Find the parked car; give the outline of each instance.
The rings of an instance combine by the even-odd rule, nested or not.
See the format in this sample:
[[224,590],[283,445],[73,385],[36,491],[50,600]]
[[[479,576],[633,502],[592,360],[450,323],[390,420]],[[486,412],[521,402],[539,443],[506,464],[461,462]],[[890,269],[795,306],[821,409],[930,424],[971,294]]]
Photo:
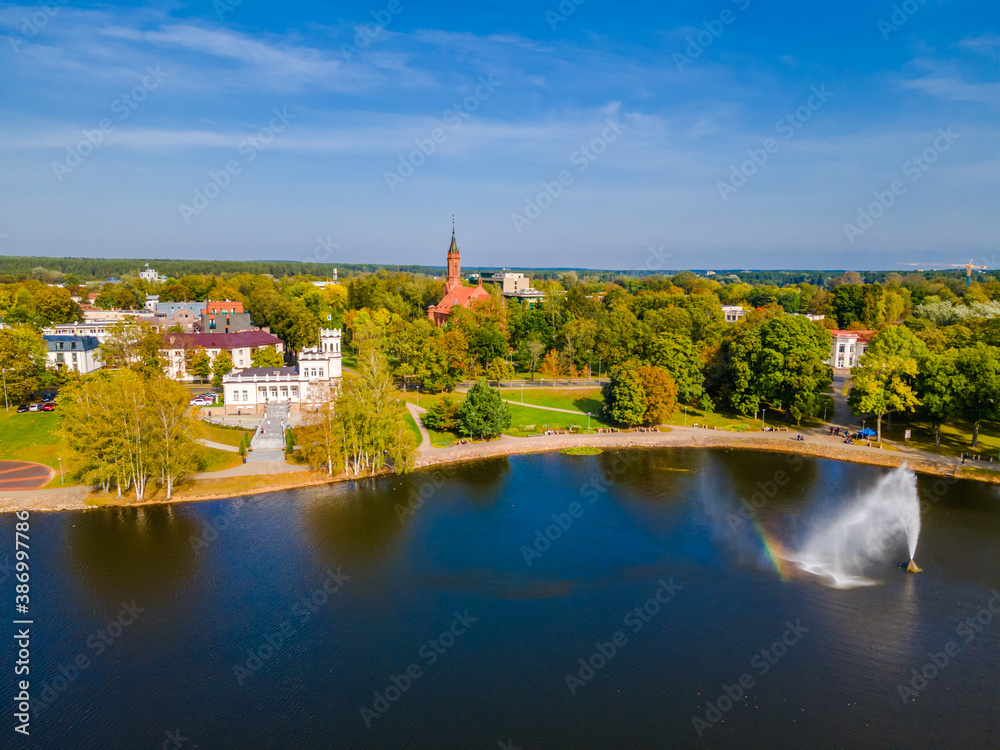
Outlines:
[[47,403],[45,403],[42,407],[42,411],[49,412],[54,411],[55,409],[55,404],[51,402]]
[[33,403],[28,406],[28,412],[40,412],[42,409],[42,405],[38,403]]
[[43,394],[41,397],[41,401],[44,403],[50,402],[54,400],[54,395],[52,394]]
[[16,412],[19,413],[25,413],[29,411],[29,406],[26,404],[22,404],[17,407]]

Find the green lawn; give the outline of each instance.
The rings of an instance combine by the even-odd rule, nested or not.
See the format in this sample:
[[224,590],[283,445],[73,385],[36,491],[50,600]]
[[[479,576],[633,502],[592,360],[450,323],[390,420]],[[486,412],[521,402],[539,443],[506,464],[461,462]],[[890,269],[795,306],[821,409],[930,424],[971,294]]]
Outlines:
[[61,486],[59,475],[59,456],[63,458],[62,464],[67,486],[78,484],[69,477],[76,467],[68,451],[62,448],[60,433],[62,418],[58,408],[54,411],[17,414],[12,407],[9,412],[0,412],[0,458],[10,460],[29,461],[47,465],[56,471],[55,479],[46,486],[51,487]]
[[[902,415],[894,414],[891,418],[891,425],[884,416],[882,422],[882,440],[904,444],[904,430],[911,429],[912,434],[908,446],[947,456],[960,456],[963,452],[980,455],[985,461],[991,456],[996,460],[1000,452],[1000,424],[985,421],[980,425],[979,442],[977,448],[971,449],[973,424],[966,420],[952,420],[941,427],[941,445],[939,449],[935,444],[933,426],[930,421],[914,414]],[[875,418],[867,418],[864,426],[876,429]]]
[[418,427],[412,415],[407,411],[404,416],[408,428],[414,436],[416,446],[420,445],[422,441],[422,436]]
[[[508,404],[511,412],[511,427],[504,433],[518,436],[529,435],[543,432],[548,429],[555,430],[567,430],[572,426],[577,426],[582,431],[586,431],[588,426],[588,417],[584,414],[573,414],[534,408],[528,405]],[[597,417],[591,417],[589,421],[591,430],[600,427],[610,427],[610,424]]]
[[600,388],[577,388],[579,389],[561,388],[514,388],[501,390],[503,398],[527,404],[557,408],[586,413],[599,414],[603,406],[603,398]]
[[203,446],[199,446],[200,465],[197,471],[210,472],[233,468],[242,464],[242,457],[237,453],[210,448]]
[[239,447],[244,435],[253,433],[253,431],[236,428],[221,427],[204,422],[202,422],[201,427],[203,439],[213,442],[235,447]]

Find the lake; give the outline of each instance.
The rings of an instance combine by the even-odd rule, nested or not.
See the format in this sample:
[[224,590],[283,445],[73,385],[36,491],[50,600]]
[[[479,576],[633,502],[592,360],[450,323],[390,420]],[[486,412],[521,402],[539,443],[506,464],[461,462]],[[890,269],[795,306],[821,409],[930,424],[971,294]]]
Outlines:
[[[782,556],[827,519],[860,501],[889,470],[797,456],[721,450],[659,449],[606,452],[597,456],[533,455],[494,459],[412,474],[211,502],[32,515],[31,689],[36,709],[30,741],[13,733],[9,719],[2,747],[79,748],[717,748],[996,747],[1000,737],[1000,499],[993,486],[921,477],[922,528],[916,559],[924,573],[906,574],[906,544],[891,541],[865,572],[872,585],[841,589],[797,569]],[[14,515],[5,514],[0,558],[13,555]],[[4,669],[5,697],[15,695],[12,669]],[[5,639],[4,665],[17,658],[10,638]],[[5,603],[13,596],[13,578],[3,583]]]

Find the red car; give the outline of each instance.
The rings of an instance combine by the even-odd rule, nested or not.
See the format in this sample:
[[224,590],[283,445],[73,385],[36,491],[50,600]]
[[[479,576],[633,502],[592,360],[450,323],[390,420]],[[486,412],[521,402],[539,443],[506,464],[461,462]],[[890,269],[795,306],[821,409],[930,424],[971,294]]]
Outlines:
[[42,407],[42,411],[50,412],[51,411],[55,410],[55,404],[51,402],[47,402],[49,403],[45,403]]

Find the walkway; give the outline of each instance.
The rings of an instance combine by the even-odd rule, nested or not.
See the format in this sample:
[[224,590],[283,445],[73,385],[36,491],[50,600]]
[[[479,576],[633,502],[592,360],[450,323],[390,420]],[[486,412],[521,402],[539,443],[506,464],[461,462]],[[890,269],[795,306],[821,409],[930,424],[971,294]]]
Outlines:
[[[516,401],[508,399],[502,399],[507,403],[534,409],[538,409],[566,413],[576,415],[582,417],[588,417],[587,413],[559,408],[526,403],[520,401]],[[597,416],[599,415],[593,414],[589,416]]]
[[408,401],[405,402],[408,411],[414,420],[417,426],[421,436],[421,442],[419,446],[419,450],[422,455],[427,455],[430,451],[435,450],[432,446],[429,433],[423,424],[420,416],[428,410],[418,406]]
[[283,426],[287,423],[289,411],[288,404],[280,403],[273,403],[268,405],[263,419],[252,440],[252,450],[247,457],[247,463],[284,463],[285,438]]
[[32,490],[42,488],[54,478],[56,472],[48,466],[33,462],[2,460],[0,464],[0,490]]
[[248,456],[248,462],[233,468],[219,471],[195,473],[191,479],[213,479],[299,472],[311,470],[308,466],[291,464],[285,462],[282,455],[282,460],[276,461],[263,461],[251,462]]
[[199,444],[209,448],[230,452],[239,452],[239,448],[203,439],[196,439],[195,442],[199,443]]

